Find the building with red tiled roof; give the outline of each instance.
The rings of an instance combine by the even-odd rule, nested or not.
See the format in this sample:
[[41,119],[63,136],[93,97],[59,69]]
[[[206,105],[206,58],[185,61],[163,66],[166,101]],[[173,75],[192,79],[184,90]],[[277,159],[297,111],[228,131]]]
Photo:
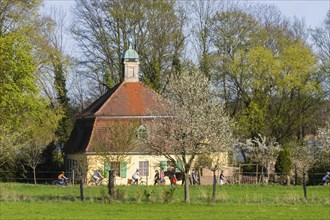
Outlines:
[[[130,45],[129,49],[124,53],[123,58],[124,69],[123,72],[123,80],[94,102],[82,112],[76,121],[70,137],[63,150],[65,154],[65,164],[67,172],[72,173],[83,172],[86,176],[86,181],[90,180],[94,171],[101,169],[107,178],[110,169],[115,171],[116,175],[115,180],[116,184],[127,184],[137,168],[141,177],[149,184],[153,184],[154,175],[156,170],[162,169],[165,171],[170,167],[179,171],[183,164],[177,161],[175,165],[164,156],[154,154],[136,140],[147,135],[148,128],[148,124],[152,122],[155,117],[168,117],[166,110],[169,106],[165,99],[143,83],[139,81],[138,75],[139,67],[139,57],[136,51]],[[212,173],[204,168],[203,170],[205,179],[203,183],[212,183]]]
[[148,150],[140,146],[134,141],[132,136],[145,129],[152,119],[154,111],[159,115],[167,104],[164,98],[143,83],[139,81],[138,75],[139,67],[139,58],[137,52],[130,46],[123,56],[123,62],[124,66],[123,77],[124,80],[115,86],[85,109],[79,116],[76,121],[70,137],[63,150],[66,158],[66,170],[71,172],[82,156],[88,168],[87,177],[88,180],[94,170],[101,168],[107,176],[110,167],[116,170],[116,183],[121,184],[125,184],[138,167],[140,174],[148,181],[152,182],[154,170],[159,169],[161,164],[166,171],[166,159],[161,156],[151,155]]
[[152,113],[156,111],[159,113],[162,109],[157,108],[164,105],[160,104],[164,102],[163,98],[151,89],[141,82],[129,82],[123,81],[114,87],[84,110],[77,119],[72,133],[67,143],[64,148],[64,153],[76,153],[93,152],[92,146],[91,144],[100,124],[104,124],[111,121],[137,120],[142,124],[152,118]]

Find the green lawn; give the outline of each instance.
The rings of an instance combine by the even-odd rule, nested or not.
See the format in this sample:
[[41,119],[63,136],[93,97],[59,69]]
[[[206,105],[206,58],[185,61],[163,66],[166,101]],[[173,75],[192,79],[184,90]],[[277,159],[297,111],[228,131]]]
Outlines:
[[[9,183],[0,183],[0,219],[119,219],[234,219],[330,219],[330,187],[320,186],[308,187],[308,201],[303,200],[302,186],[289,186],[271,185],[267,186],[251,185],[227,185],[219,187],[216,204],[210,204],[211,186],[191,186],[191,204],[183,204],[183,187],[176,185],[173,197],[169,203],[164,203],[164,192],[169,192],[170,186],[161,187],[133,186],[117,187],[118,199],[109,204],[106,187],[85,187],[85,201],[81,202],[79,198],[79,187],[56,187],[48,185],[36,185]],[[147,200],[147,194],[151,194]]]

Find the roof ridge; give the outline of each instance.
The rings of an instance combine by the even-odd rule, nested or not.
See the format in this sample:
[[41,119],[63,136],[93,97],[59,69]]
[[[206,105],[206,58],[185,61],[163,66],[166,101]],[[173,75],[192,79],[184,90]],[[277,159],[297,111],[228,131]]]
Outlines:
[[[91,114],[95,115],[100,109],[101,108],[103,107],[106,102],[112,95],[118,88],[122,83],[121,81],[120,83],[118,83],[113,87],[105,93],[100,97],[93,102],[85,109],[79,114],[79,117],[85,116],[85,114],[89,115],[88,112],[91,111]],[[97,105],[101,105],[100,106],[97,111],[96,110],[93,114],[93,109],[98,107],[97,106]],[[102,104],[102,99],[107,96],[110,96],[105,100]]]
[[[97,115],[97,113],[102,111],[103,109],[112,98],[112,97],[116,96],[114,94],[118,93],[118,92],[122,86],[127,82],[123,81],[119,83],[119,85],[117,84],[114,88],[113,86],[114,90],[112,93],[106,100],[102,105],[94,114],[95,115]],[[115,87],[118,85],[118,86],[116,89]]]

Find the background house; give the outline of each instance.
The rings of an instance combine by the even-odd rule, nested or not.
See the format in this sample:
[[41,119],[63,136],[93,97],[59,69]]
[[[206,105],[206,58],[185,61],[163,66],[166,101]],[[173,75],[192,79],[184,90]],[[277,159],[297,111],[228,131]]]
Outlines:
[[[165,171],[169,169],[173,170],[180,171],[182,165],[179,160],[175,165],[163,156],[155,155],[146,148],[140,145],[138,139],[143,138],[147,135],[148,124],[156,117],[162,117],[162,107],[167,104],[164,98],[151,89],[139,80],[138,74],[139,70],[139,57],[136,51],[130,46],[123,56],[123,81],[118,84],[94,102],[80,114],[76,121],[70,137],[64,148],[66,170],[71,172],[79,163],[86,168],[87,174],[86,178],[90,179],[94,171],[101,168],[107,178],[109,169],[114,169],[116,173],[115,184],[127,184],[127,179],[131,177],[138,168],[141,177],[149,184],[153,184],[153,178],[156,170],[163,168]],[[212,183],[212,174],[204,169],[203,175],[208,174],[202,182],[207,183]],[[153,115],[156,111],[158,116]],[[165,111],[163,115],[165,118]]]
[[124,69],[123,70],[123,81],[118,84],[98,99],[82,112],[77,119],[70,137],[64,148],[66,170],[72,171],[82,157],[85,158],[85,166],[87,166],[87,178],[89,178],[96,169],[101,168],[107,177],[110,167],[116,171],[116,184],[127,184],[127,178],[130,178],[137,168],[140,170],[140,176],[149,183],[153,183],[153,178],[156,169],[159,170],[161,165],[165,171],[169,165],[165,157],[161,156],[153,155],[146,149],[138,145],[137,138],[143,138],[146,132],[147,124],[151,122],[154,117],[152,113],[156,111],[159,113],[163,109],[159,109],[165,101],[162,97],[139,80],[138,74],[139,70],[139,57],[136,51],[130,45],[129,49],[124,53],[123,58]]

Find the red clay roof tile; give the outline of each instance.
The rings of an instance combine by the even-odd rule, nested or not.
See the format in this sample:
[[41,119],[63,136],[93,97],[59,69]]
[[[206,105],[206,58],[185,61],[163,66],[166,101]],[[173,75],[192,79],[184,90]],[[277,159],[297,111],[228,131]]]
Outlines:
[[[153,112],[157,112],[158,114],[164,110],[164,114],[166,109],[162,109],[164,105],[168,106],[167,102],[161,96],[141,82],[123,82],[118,84],[94,102],[82,112],[76,122],[70,137],[63,150],[66,153],[89,152],[93,152],[92,143],[102,132],[106,130],[104,126],[108,124],[109,125],[117,119],[112,118],[118,116],[122,118],[121,120],[123,121],[131,116],[138,119],[141,115],[140,121],[142,121],[144,116],[150,116]],[[110,137],[112,134],[104,134],[104,136]],[[141,149],[137,150],[141,152]],[[111,148],[110,143],[109,146]]]

